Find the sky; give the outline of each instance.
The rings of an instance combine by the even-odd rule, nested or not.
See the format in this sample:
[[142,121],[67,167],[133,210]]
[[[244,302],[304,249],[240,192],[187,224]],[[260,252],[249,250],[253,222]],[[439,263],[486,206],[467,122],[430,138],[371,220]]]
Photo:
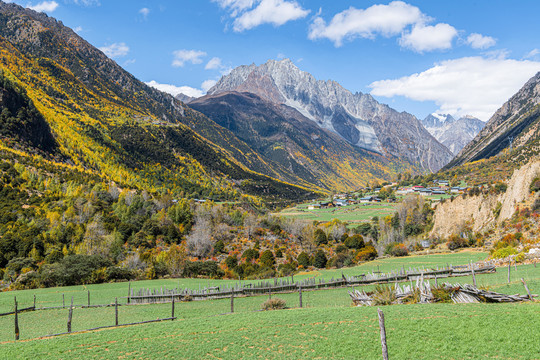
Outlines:
[[300,69],[308,72],[320,80],[334,80],[350,91],[368,93],[399,111],[406,111],[422,118],[433,112],[456,116],[473,115],[485,121],[531,77],[540,70],[540,24],[540,0],[452,0],[442,1],[426,0],[410,1],[332,0],[24,0],[10,0],[20,5],[44,12],[60,20],[139,79],[161,90],[174,94],[181,92],[191,96],[201,96],[218,80],[237,66],[254,63],[261,64],[270,59],[290,58]]

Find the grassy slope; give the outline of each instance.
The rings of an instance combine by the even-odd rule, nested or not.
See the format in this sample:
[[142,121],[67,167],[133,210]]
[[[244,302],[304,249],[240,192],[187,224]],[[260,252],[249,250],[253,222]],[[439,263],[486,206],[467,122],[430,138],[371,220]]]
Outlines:
[[[98,358],[285,358],[380,358],[376,308],[352,308],[346,288],[304,293],[305,309],[298,309],[298,294],[280,294],[291,309],[274,312],[256,312],[266,297],[239,298],[235,300],[235,314],[218,316],[229,311],[229,299],[176,304],[177,321],[114,329],[39,340],[35,339],[16,343],[4,341],[12,339],[12,317],[0,317],[0,358],[64,358],[75,359]],[[537,340],[540,335],[540,304],[437,304],[384,307],[390,355],[392,359],[477,359],[481,358],[536,359],[540,357]],[[65,331],[67,310],[51,310],[22,314],[20,318],[22,339],[32,339],[41,335]],[[512,283],[506,285],[506,269],[501,269],[495,274],[478,276],[479,285],[488,285],[497,291],[508,293],[524,293],[519,278],[526,278],[531,289],[536,293],[540,287],[540,267],[518,266],[518,274],[512,270]],[[475,260],[483,254],[460,253],[444,256],[416,257],[381,260],[381,269],[420,264],[426,266],[441,265],[449,261],[466,263],[472,256]],[[74,331],[96,326],[111,325],[114,321],[114,309],[75,309],[73,323]],[[140,321],[170,316],[170,304],[159,305],[120,307],[120,322]],[[470,276],[452,282],[471,283]],[[13,293],[4,293],[1,298],[12,297]],[[377,264],[370,263],[363,267],[370,268]],[[332,273],[322,272],[325,277]],[[115,295],[112,290],[108,298]],[[100,285],[107,288],[114,285]],[[155,282],[163,284],[164,280]]]
[[[219,316],[229,310],[229,300],[223,300],[177,304],[178,321],[78,334],[56,338],[1,344],[2,354],[7,358],[113,358],[125,356],[132,358],[285,358],[379,358],[380,350],[376,308],[352,308],[345,289],[304,293],[305,309],[292,309],[276,312],[256,312],[265,297],[235,299],[235,314]],[[469,359],[488,358],[535,359],[540,356],[537,341],[540,331],[540,304],[469,304],[465,305],[445,304],[384,307],[390,355],[394,359]],[[21,314],[22,339],[29,339],[43,334],[65,331],[66,310]],[[120,307],[120,322],[129,322],[170,316],[170,305]],[[74,314],[74,330],[110,324],[114,321],[113,309],[77,310]],[[0,335],[2,340],[12,337],[12,321],[1,320]],[[287,301],[290,307],[297,307],[297,294],[278,295]],[[536,270],[528,276],[536,276],[536,282],[528,281],[538,288],[540,271]],[[515,281],[505,292],[516,293],[520,285]],[[520,266],[520,277],[526,271]],[[523,336],[525,323],[528,336]]]

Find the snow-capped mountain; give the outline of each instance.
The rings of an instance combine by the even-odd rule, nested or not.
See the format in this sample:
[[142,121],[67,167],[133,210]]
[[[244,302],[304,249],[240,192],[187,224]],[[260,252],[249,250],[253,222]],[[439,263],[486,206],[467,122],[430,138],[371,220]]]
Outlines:
[[450,150],[455,156],[482,130],[485,125],[484,122],[472,116],[467,115],[457,120],[449,114],[429,114],[422,122],[427,131]]
[[417,118],[405,112],[400,113],[386,105],[381,104],[368,94],[350,92],[338,83],[331,80],[325,81],[317,80],[310,74],[301,70],[288,59],[279,61],[271,60],[259,66],[253,64],[236,68],[229,75],[222,77],[218,83],[208,91],[209,95],[230,91],[254,93],[262,98],[277,104],[285,104],[295,109],[321,127],[333,131],[352,144],[363,149],[407,159],[410,163],[427,170],[436,171],[452,159],[452,153],[428,133]]

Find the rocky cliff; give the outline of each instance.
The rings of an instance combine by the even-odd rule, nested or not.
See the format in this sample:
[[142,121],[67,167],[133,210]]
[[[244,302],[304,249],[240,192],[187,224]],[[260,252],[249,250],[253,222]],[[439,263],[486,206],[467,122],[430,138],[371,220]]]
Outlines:
[[450,150],[455,156],[482,130],[485,125],[483,121],[471,116],[466,116],[462,117],[457,120],[450,115],[429,114],[422,122],[427,131]]

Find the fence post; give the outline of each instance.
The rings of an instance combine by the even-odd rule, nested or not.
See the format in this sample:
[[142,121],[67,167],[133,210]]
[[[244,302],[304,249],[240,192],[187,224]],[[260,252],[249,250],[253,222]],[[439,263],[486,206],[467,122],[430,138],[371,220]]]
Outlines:
[[119,323],[118,316],[118,301],[116,296],[115,299],[115,324],[117,327]]
[[128,290],[128,296],[127,303],[130,304],[131,300],[131,281],[129,281]]
[[68,314],[67,331],[69,333],[71,333],[72,329],[72,323],[73,305],[73,296],[72,296],[70,309],[69,310]]
[[382,348],[382,352],[383,360],[388,360],[388,351],[387,346],[386,335],[385,324],[384,315],[381,309],[379,307],[377,311],[378,312],[378,316],[380,329],[381,342]]
[[234,313],[234,292],[231,292],[231,304],[230,302],[231,308],[231,313]]
[[533,299],[530,292],[528,287],[524,279],[522,278],[521,277],[521,282],[522,282],[525,288],[525,289],[527,292],[529,299],[530,300],[532,301]]
[[272,296],[271,289],[270,287],[269,289],[269,300],[270,300]]
[[435,275],[435,285],[438,289],[438,282],[437,275]]
[[508,265],[508,273],[507,282],[510,283],[510,262]]
[[517,263],[515,260],[514,263],[515,270],[517,273]]
[[474,287],[477,287],[476,279],[475,274],[474,268],[472,266],[471,268],[473,280],[473,283]]
[[87,304],[89,308],[90,306],[90,292],[88,289],[87,298]]
[[63,308],[65,308],[65,296],[66,295],[62,294]]
[[303,287],[299,286],[299,307],[301,308],[303,307],[302,296],[302,288]]
[[18,306],[17,301],[15,296],[14,301],[15,310],[14,308],[15,317],[14,320],[15,339],[15,340],[19,340],[20,333],[19,329],[18,316]]
[[175,303],[174,294],[172,297],[172,305],[171,316],[172,320],[174,320],[175,314]]
[[33,306],[35,312],[36,309],[36,296],[34,293],[33,300]]

